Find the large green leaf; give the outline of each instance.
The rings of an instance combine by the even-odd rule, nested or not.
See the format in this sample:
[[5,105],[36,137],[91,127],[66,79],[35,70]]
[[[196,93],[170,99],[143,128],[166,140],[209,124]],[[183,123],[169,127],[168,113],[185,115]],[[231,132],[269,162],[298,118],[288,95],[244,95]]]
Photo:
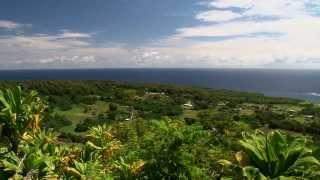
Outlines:
[[276,179],[294,176],[299,176],[306,175],[305,171],[306,171],[310,168],[320,169],[320,163],[316,158],[312,156],[312,150],[306,147],[306,138],[302,137],[298,137],[288,140],[288,138],[284,135],[278,131],[268,132],[270,133],[264,133],[260,131],[257,131],[253,134],[244,134],[243,139],[240,143],[246,153],[249,160],[246,165],[241,164],[235,165],[228,161],[220,161],[218,162],[226,167],[230,167],[234,168],[236,166],[243,168],[243,176],[249,179],[260,179],[264,177],[267,177],[272,179]]

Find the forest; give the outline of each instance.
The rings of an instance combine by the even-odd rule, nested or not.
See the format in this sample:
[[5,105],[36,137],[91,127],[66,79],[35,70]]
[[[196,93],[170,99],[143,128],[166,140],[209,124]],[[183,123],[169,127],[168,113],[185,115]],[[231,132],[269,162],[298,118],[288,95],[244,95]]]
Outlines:
[[173,180],[177,179],[250,180],[295,180],[306,179],[315,180],[320,179],[320,105],[318,104],[296,99],[275,97],[269,97],[262,94],[224,90],[215,90],[197,87],[151,84],[138,84],[108,81],[54,81],[0,81],[0,179],[24,180],[35,179],[77,179],[81,180],[102,179],[164,179]]

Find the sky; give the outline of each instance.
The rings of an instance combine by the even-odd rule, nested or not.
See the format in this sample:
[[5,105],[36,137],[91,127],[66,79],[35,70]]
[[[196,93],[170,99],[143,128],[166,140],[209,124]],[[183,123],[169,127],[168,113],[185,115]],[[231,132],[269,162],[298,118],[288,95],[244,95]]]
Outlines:
[[37,69],[60,68],[221,68],[259,68],[320,69],[320,0],[160,0],[33,0],[1,0],[0,5],[0,69]]

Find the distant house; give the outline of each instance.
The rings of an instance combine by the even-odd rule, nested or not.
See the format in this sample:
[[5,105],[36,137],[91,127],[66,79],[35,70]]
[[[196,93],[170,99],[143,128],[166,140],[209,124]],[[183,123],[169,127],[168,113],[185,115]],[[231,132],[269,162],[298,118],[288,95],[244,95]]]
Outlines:
[[218,130],[214,127],[213,126],[211,130],[214,132],[217,132]]
[[260,106],[254,105],[251,107],[255,110],[260,110],[261,109]]
[[311,119],[315,117],[312,115],[305,115],[304,117],[307,119]]
[[126,118],[125,121],[129,121],[133,120],[134,116],[133,111],[132,111],[129,118]]
[[188,102],[182,105],[186,108],[193,108],[194,107],[192,103],[191,102],[190,100],[189,102]]
[[144,99],[144,97],[138,96],[137,95],[132,98],[135,100],[140,100]]
[[98,95],[89,95],[86,97],[91,98],[93,98],[99,100],[103,99],[103,97]]
[[103,99],[108,100],[116,99],[114,98],[116,97],[111,95],[109,96],[103,96]]
[[289,110],[288,111],[288,112],[293,114],[293,113],[297,112],[295,110],[291,109]]
[[158,93],[160,92],[148,92],[148,90],[145,94],[145,95],[152,96],[161,95],[165,95],[165,93],[164,92]]
[[288,113],[289,117],[292,117],[296,115],[296,111],[291,109],[292,110],[288,110]]

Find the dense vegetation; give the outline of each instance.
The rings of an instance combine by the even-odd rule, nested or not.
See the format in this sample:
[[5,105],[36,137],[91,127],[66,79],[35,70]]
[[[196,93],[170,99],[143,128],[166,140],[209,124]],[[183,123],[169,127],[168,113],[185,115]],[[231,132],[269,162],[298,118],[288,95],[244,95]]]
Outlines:
[[212,90],[193,87],[179,87],[166,85],[137,85],[103,81],[9,81],[0,83],[0,179],[168,179],[246,179],[250,180],[271,179],[320,179],[320,152],[319,148],[320,122],[320,106],[294,99],[267,97],[261,94],[238,92],[223,90]]

